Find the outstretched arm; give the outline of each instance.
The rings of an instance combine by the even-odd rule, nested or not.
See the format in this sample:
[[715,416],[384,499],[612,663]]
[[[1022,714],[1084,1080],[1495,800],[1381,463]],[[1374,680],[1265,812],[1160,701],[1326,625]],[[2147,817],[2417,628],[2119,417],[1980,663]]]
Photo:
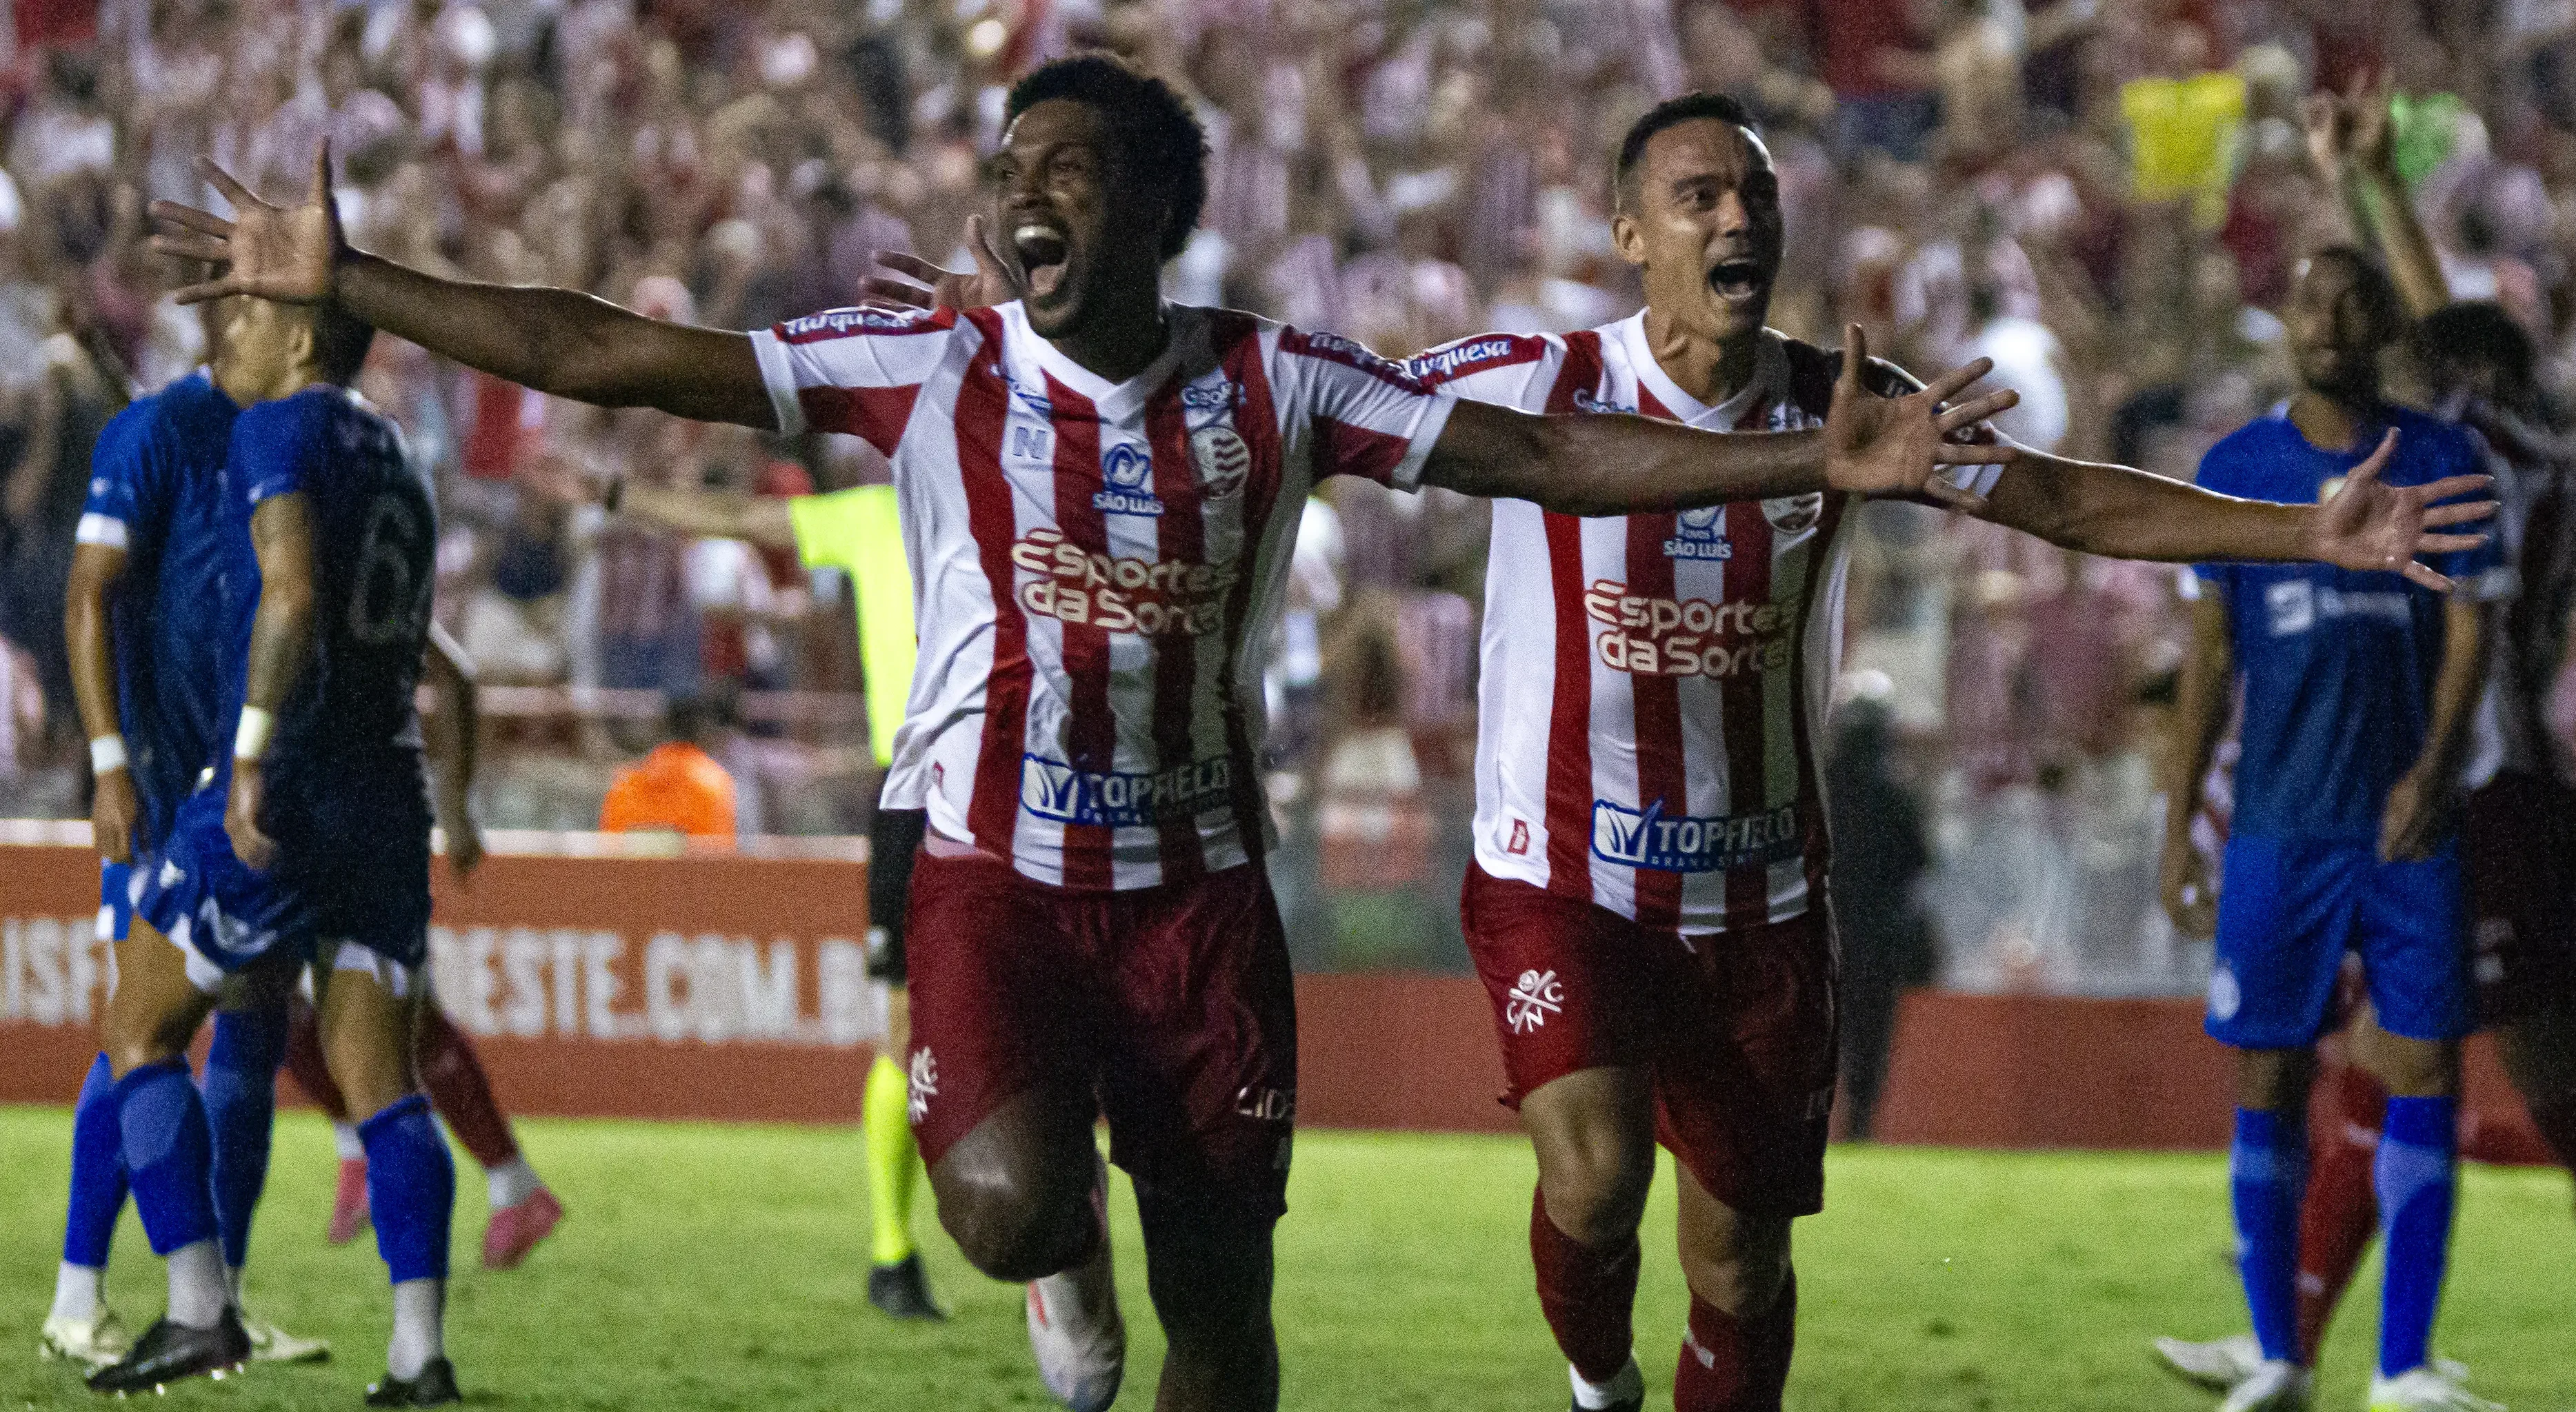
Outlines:
[[2378,479],[2397,443],[2393,431],[2326,505],[2289,505],[2236,499],[2128,467],[2028,453],[2004,469],[1980,516],[2079,551],[2114,557],[2171,562],[2277,562],[2315,560],[2355,569],[2399,572],[2425,587],[2447,592],[2452,582],[2414,556],[2475,548],[2484,534],[2444,532],[2491,518],[2496,504],[2490,497],[2442,505],[2437,501],[2489,491],[2492,476],[2454,476],[2417,486],[2393,487]]
[[479,701],[473,666],[459,644],[442,628],[432,622],[424,654],[424,676],[437,698],[428,745],[430,755],[442,763],[433,807],[445,838],[450,869],[461,882],[473,872],[485,853],[478,826],[469,805],[479,757]]
[[611,481],[601,500],[614,511],[681,535],[745,540],[761,547],[793,551],[797,546],[787,497],[755,496],[736,491],[683,490],[627,483],[622,477]]
[[603,406],[648,406],[688,418],[774,429],[776,418],[747,336],[650,319],[575,290],[501,286],[440,278],[349,248],[328,189],[328,144],[318,152],[307,197],[292,208],[268,204],[210,161],[201,164],[207,177],[237,208],[233,221],[172,202],[154,203],[155,249],[164,254],[222,264],[228,272],[177,292],[183,303],[242,293],[296,304],[335,301],[377,328],[484,372],[553,395]]
[[2391,83],[2384,70],[2375,79],[2356,78],[2354,89],[2342,103],[2354,175],[2387,259],[2390,273],[2411,318],[2424,318],[2451,302],[2451,293],[2438,256],[2395,164]]
[[251,627],[245,695],[233,750],[232,780],[227,803],[226,828],[238,857],[252,869],[265,869],[275,856],[275,843],[262,831],[263,759],[275,727],[276,716],[298,681],[311,654],[313,634],[312,536],[308,500],[302,492],[292,492],[262,500],[251,516],[251,538],[260,576],[260,596]]
[[1423,482],[1478,496],[1527,500],[1552,511],[1581,516],[1661,512],[1740,500],[1774,498],[1832,490],[1882,494],[1926,494],[1967,509],[1979,503],[1940,474],[1945,466],[2009,463],[2019,449],[1990,442],[1957,442],[1948,438],[2015,404],[2018,395],[2006,389],[1953,408],[1941,405],[1992,370],[1981,359],[1902,399],[1881,398],[1862,389],[1859,370],[1867,363],[1865,338],[1852,326],[1826,427],[1820,431],[1722,436],[1636,415],[1537,416],[1464,400],[1453,409],[1424,467]]
[[65,601],[65,631],[78,713],[91,747],[94,773],[93,844],[108,862],[130,863],[138,806],[130,770],[125,762],[107,596],[126,571],[128,554],[124,547],[84,542],[75,546]]

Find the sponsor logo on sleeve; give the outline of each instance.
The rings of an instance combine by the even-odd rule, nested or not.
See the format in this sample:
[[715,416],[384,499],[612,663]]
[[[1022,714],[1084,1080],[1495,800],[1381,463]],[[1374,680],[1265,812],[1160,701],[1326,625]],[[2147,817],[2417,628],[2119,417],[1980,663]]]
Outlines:
[[1403,363],[1404,368],[1419,380],[1434,386],[1496,366],[1505,366],[1535,361],[1544,346],[1541,342],[1504,336],[1471,339],[1421,353]]

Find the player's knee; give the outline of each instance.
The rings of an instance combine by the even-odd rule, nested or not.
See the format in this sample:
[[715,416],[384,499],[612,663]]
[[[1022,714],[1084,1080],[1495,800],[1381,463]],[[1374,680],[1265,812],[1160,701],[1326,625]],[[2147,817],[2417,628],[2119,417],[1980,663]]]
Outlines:
[[1682,1261],[1686,1283],[1696,1298],[1737,1319],[1755,1318],[1771,1309],[1784,1292],[1791,1263],[1785,1243],[1775,1246],[1764,1243],[1758,1248],[1705,1252],[1684,1252]]
[[2372,1036],[2359,1057],[2394,1097],[2436,1097],[2456,1092],[2458,1084],[2458,1046],[2454,1043],[2429,1042],[2381,1033]]
[[2306,1050],[2242,1050],[2238,1063],[2238,1106],[2249,1110],[2273,1112],[2297,1112],[2304,1108],[2313,1071],[2312,1055]]
[[1614,1142],[1587,1144],[1569,1144],[1541,1155],[1541,1182],[1548,1218],[1571,1239],[1590,1248],[1622,1244],[1637,1231],[1654,1172],[1651,1146],[1641,1156]]
[[1018,1172],[984,1167],[935,1174],[934,1186],[941,1223],[976,1269],[998,1280],[1023,1281],[1057,1273],[1077,1259],[1096,1226],[1088,1183],[1059,1179],[1054,1174]]

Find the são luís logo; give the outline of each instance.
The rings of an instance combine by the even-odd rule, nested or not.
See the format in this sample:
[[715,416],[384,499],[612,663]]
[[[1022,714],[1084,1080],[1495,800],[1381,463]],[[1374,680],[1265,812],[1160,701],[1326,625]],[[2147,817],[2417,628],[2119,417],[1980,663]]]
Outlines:
[[1147,452],[1132,443],[1119,442],[1104,450],[1101,462],[1104,488],[1092,497],[1093,506],[1104,513],[1155,516],[1163,514],[1163,505],[1157,496],[1145,488],[1152,475],[1152,462]]
[[1723,561],[1732,558],[1732,544],[1724,537],[1723,506],[1705,506],[1681,512],[1677,518],[1675,537],[1664,541],[1663,550],[1668,557],[1681,560]]

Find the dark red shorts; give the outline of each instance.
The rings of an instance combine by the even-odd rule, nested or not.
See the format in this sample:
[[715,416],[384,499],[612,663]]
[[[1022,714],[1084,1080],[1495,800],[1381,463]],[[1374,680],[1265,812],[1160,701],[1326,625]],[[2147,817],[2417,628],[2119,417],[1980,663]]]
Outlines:
[[1122,892],[1073,891],[1033,882],[989,856],[946,857],[918,854],[909,897],[910,1115],[924,1159],[934,1163],[1009,1098],[1041,1084],[1076,1086],[1095,1097],[1110,1126],[1112,1159],[1140,1181],[1235,1202],[1273,1219],[1283,1211],[1295,1102],[1295,996],[1284,934],[1265,871],[1254,864],[1188,883]]
[[1798,1216],[1821,1210],[1824,1152],[1837,1074],[1836,949],[1823,912],[1736,933],[1687,939],[1640,926],[1606,909],[1471,868],[1461,899],[1467,942],[1492,1002],[1513,1106],[1526,1094],[1564,1075],[1595,1067],[1648,1067],[1656,1095],[1658,1140],[1721,1202],[1746,1214]]
[[2479,1022],[2483,1026],[2506,1024],[2540,1009],[2576,1002],[2576,791],[2531,773],[2505,772],[2471,796],[2462,832],[2466,879],[2475,939],[2474,975],[2479,989]]

